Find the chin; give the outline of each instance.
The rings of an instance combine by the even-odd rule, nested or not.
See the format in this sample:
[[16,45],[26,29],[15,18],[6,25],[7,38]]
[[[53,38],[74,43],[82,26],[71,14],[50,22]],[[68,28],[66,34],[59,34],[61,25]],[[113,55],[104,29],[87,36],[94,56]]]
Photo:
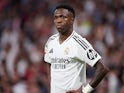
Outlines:
[[57,28],[58,32],[63,35],[66,33],[65,29],[59,28]]
[[61,33],[63,32],[63,29],[61,28],[57,28],[58,32]]

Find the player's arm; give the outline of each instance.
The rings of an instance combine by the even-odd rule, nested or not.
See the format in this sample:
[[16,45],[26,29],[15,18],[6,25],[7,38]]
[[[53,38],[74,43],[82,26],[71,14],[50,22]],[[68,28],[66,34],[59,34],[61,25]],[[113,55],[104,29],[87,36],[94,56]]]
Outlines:
[[50,68],[51,64],[50,64],[46,62],[45,62],[47,74],[48,86],[48,91],[50,91],[50,83],[51,79]]
[[50,73],[50,68],[51,64],[47,63],[46,62],[47,71],[48,79],[51,80]]
[[90,82],[90,84],[94,89],[96,87],[105,76],[109,71],[109,70],[101,61],[100,59],[99,62],[98,62],[93,66],[95,67],[95,71],[94,76]]
[[[89,83],[85,88],[84,86],[83,93],[91,93],[90,92],[91,91],[95,88],[96,88],[98,84],[99,84],[109,71],[109,70],[101,61],[100,59],[94,66],[95,70],[95,72],[93,77]],[[89,91],[89,92],[88,92],[88,91]]]

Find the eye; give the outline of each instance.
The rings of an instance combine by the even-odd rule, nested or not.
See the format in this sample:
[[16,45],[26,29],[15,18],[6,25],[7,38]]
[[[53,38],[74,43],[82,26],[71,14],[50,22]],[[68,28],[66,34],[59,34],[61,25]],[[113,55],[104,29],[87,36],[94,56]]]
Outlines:
[[67,19],[67,16],[61,15],[57,16],[54,16],[54,20],[56,20],[60,18],[61,19],[65,19],[63,20]]
[[66,18],[62,15],[60,15],[61,18]]
[[67,16],[61,15],[60,14],[60,18],[64,19],[68,17]]
[[57,16],[54,16],[54,19],[57,19]]

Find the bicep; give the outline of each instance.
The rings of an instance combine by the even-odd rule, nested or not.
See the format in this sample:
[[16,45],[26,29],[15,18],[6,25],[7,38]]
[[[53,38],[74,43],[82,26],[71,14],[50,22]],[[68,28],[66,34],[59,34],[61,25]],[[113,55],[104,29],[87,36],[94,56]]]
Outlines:
[[99,61],[96,61],[98,62],[94,65],[95,71],[94,75],[90,83],[90,85],[94,88],[98,85],[108,72],[109,70],[107,67],[107,65],[106,67],[100,59]]
[[104,64],[102,61],[103,60],[98,60],[94,66],[95,69],[99,71],[106,69],[108,69]]

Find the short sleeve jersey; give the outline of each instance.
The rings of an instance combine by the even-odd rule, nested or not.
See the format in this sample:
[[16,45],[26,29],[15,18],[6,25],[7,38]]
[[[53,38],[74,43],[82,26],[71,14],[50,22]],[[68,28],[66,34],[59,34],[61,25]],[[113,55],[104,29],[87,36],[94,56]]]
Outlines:
[[73,31],[71,35],[61,44],[59,42],[59,34],[56,34],[50,37],[47,42],[45,46],[45,53],[44,58],[45,62],[47,62],[51,64],[51,93],[66,93],[66,91],[70,90],[74,90],[79,88],[86,83],[86,64],[88,64],[93,67],[100,58],[101,60],[101,56],[95,51],[90,43],[84,38],[74,31]]

